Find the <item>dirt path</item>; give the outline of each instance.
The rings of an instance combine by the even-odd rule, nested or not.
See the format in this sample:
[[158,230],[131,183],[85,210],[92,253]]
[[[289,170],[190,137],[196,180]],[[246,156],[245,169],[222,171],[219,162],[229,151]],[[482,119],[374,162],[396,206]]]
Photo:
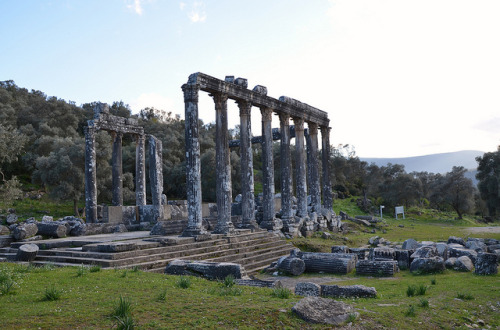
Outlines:
[[500,226],[497,226],[493,227],[471,227],[463,228],[462,230],[473,234],[476,233],[493,233],[497,234],[500,233]]

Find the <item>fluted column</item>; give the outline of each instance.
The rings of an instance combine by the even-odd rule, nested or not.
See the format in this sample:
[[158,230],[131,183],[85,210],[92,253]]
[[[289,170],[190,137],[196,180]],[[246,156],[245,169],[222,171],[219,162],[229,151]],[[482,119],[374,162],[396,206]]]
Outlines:
[[163,219],[163,208],[162,204],[163,186],[163,174],[162,169],[163,165],[162,160],[162,142],[158,139],[151,135],[149,135],[149,170],[150,182],[152,198],[152,203],[156,211],[155,216],[156,220],[160,220]]
[[112,205],[117,206],[123,205],[123,186],[122,163],[122,143],[123,133],[119,132],[112,132],[113,141],[112,156]]
[[214,100],[216,113],[216,195],[218,215],[217,218],[217,223],[214,229],[214,233],[219,234],[227,234],[235,230],[231,218],[232,187],[231,186],[231,169],[229,152],[228,137],[227,101],[227,95],[222,93],[216,93],[212,95]]
[[329,209],[333,209],[333,200],[331,183],[330,178],[330,169],[329,165],[330,153],[330,143],[329,139],[330,133],[330,128],[322,126],[321,128],[322,142],[322,191],[323,207]]
[[242,228],[254,229],[258,227],[255,218],[254,182],[253,167],[253,152],[251,140],[251,110],[252,104],[247,101],[238,101],[237,103],[239,108],[240,120],[240,145],[241,169],[242,211]]
[[305,217],[307,214],[307,194],[306,171],[306,157],[304,145],[304,119],[296,117],[294,119],[293,117],[295,129],[295,159],[296,163],[295,174],[297,205],[297,216],[301,217]]
[[284,222],[293,218],[292,209],[292,178],[291,169],[292,165],[291,161],[290,142],[290,116],[285,113],[279,113],[281,141],[280,144],[280,161],[281,183],[281,218]]
[[135,182],[136,204],[138,206],[142,206],[146,205],[146,187],[145,164],[145,138],[143,134],[136,135],[136,173]]
[[186,161],[186,185],[187,195],[188,217],[188,222],[187,226],[181,236],[194,236],[206,233],[202,225],[202,205],[201,182],[200,147],[199,139],[198,116],[198,99],[199,85],[190,85],[186,84],[181,87],[184,93],[185,111],[185,139]]
[[321,207],[321,195],[319,175],[318,168],[318,125],[310,122],[308,125],[307,152],[307,156],[309,179],[309,193],[311,196],[311,200],[312,212],[316,212],[320,215]]
[[96,162],[95,139],[95,127],[85,127],[84,131],[85,135],[85,203],[86,223],[93,223],[97,222],[97,196],[96,173]]
[[274,201],[275,188],[274,185],[274,165],[272,145],[273,140],[272,137],[272,115],[273,111],[271,108],[261,107],[262,121],[262,148],[263,170],[263,219],[260,225],[263,228],[271,230],[276,230],[282,227],[275,218]]

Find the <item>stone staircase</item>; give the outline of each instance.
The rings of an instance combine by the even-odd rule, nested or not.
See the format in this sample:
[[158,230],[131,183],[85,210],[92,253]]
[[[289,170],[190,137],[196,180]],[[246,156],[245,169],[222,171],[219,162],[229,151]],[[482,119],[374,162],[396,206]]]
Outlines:
[[[211,239],[203,241],[197,241],[193,238],[186,238],[175,236],[150,236],[143,234],[138,237],[131,234],[124,237],[119,236],[112,238],[115,234],[88,236],[77,239],[71,238],[37,241],[32,242],[40,247],[37,257],[32,263],[36,265],[50,264],[58,266],[99,265],[103,268],[110,268],[125,269],[137,267],[146,271],[163,273],[165,267],[172,259],[201,260],[220,262],[231,262],[238,263],[244,266],[248,274],[255,273],[268,266],[282,256],[288,255],[293,246],[275,235],[266,231],[237,230],[236,234],[231,236],[217,235],[211,235]],[[14,260],[19,246],[26,243],[17,242],[11,244],[10,248],[0,249],[0,257],[9,260]]]

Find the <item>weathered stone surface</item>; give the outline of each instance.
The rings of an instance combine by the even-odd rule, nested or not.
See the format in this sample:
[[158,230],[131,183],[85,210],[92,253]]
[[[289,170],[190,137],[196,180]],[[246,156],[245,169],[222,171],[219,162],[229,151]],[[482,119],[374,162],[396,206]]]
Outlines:
[[468,240],[466,243],[465,248],[473,250],[479,253],[482,252],[487,252],[487,245],[484,243],[478,240]]
[[12,236],[8,235],[0,235],[0,248],[6,247],[10,246],[10,245],[14,240]]
[[392,276],[399,271],[397,261],[382,261],[362,260],[358,260],[356,264],[356,274],[362,275],[381,276]]
[[420,247],[409,257],[414,258],[427,258],[434,257],[438,256],[438,253],[436,247],[428,245],[427,245]]
[[82,236],[86,234],[87,227],[85,223],[80,222],[76,222],[72,224],[69,231],[69,235],[72,236]]
[[235,281],[237,285],[241,285],[248,286],[257,287],[278,288],[282,287],[282,283],[278,280],[274,281],[269,281],[254,279],[249,279],[251,280],[245,279],[236,279]]
[[39,250],[39,247],[35,244],[24,244],[19,247],[17,252],[16,259],[18,261],[29,261],[27,262],[33,261],[36,257]]
[[0,225],[0,235],[8,235],[10,234],[10,230],[9,227],[2,225]]
[[448,239],[447,243],[449,244],[452,243],[459,244],[463,246],[465,246],[465,241],[460,237],[450,236]]
[[306,296],[312,296],[319,297],[321,294],[321,286],[315,283],[309,282],[300,282],[296,284],[295,289],[295,295]]
[[305,252],[301,252],[297,255],[305,262],[306,272],[320,272],[341,274],[345,274],[349,273],[354,270],[357,259],[357,256],[354,254],[332,253],[321,253]]
[[38,230],[38,234],[40,235],[47,236],[55,238],[59,238],[66,237],[67,233],[67,226],[59,222],[40,222],[38,223],[37,224]]
[[37,224],[33,223],[23,223],[25,224],[21,224],[14,229],[13,234],[14,239],[18,241],[23,240],[36,235],[38,231],[38,229]]
[[7,215],[6,219],[6,223],[9,225],[11,225],[17,222],[18,220],[18,216],[16,214],[12,213],[11,213]]
[[332,246],[331,251],[333,253],[349,253],[349,247],[345,245],[338,245],[336,246]]
[[449,257],[455,257],[457,258],[461,256],[468,256],[474,264],[477,257],[477,253],[476,251],[464,248],[457,248],[453,247],[449,249]]
[[456,259],[454,269],[458,271],[467,272],[468,272],[472,271],[474,267],[472,262],[469,257],[465,256],[461,256]]
[[445,267],[448,269],[453,269],[455,266],[457,259],[458,258],[452,257],[450,258],[448,258],[445,262]]
[[136,243],[132,242],[111,242],[113,243],[101,244],[97,245],[97,249],[99,252],[114,253],[119,252],[130,251],[134,250],[138,248]]
[[375,236],[371,237],[368,241],[368,242],[370,245],[375,246],[379,244],[381,238],[378,236]]
[[380,261],[387,260],[394,260],[395,258],[395,250],[391,248],[385,247],[381,247],[383,248],[374,248],[370,249],[369,255],[369,259],[372,260]]
[[448,244],[444,243],[436,243],[436,245],[435,245],[438,256],[442,257],[445,261],[448,257]]
[[368,287],[361,285],[342,286],[332,285],[321,285],[321,296],[325,297],[342,298],[371,298],[376,297],[377,293],[376,289],[373,287]]
[[417,258],[413,260],[410,266],[410,271],[414,273],[434,273],[441,272],[445,270],[444,259],[436,256],[437,257],[423,258]]
[[358,260],[363,260],[367,259],[367,257],[369,253],[370,249],[368,248],[350,248],[350,252],[357,255]]
[[165,274],[176,275],[187,275],[207,278],[208,279],[216,279],[220,280],[229,275],[233,275],[235,279],[239,279],[246,274],[243,266],[234,263],[220,262],[222,263],[203,261],[194,261],[175,259],[166,266],[165,270]]
[[405,250],[416,250],[418,246],[418,242],[416,240],[409,238],[411,239],[407,239],[404,243],[403,241],[402,249]]
[[42,218],[42,222],[52,221],[54,220],[52,216],[44,215]]
[[398,263],[398,267],[402,270],[405,270],[409,268],[410,264],[410,251],[406,250],[396,250],[395,253],[395,257]]
[[293,306],[292,311],[307,322],[328,324],[336,326],[341,325],[347,321],[351,315],[359,316],[352,306],[331,299],[318,297],[305,297]]
[[479,275],[490,275],[497,274],[498,270],[498,260],[496,255],[495,254],[487,253],[479,253],[476,260],[475,265],[475,273]]
[[295,276],[301,275],[305,270],[306,268],[305,263],[302,259],[295,257],[287,257],[279,260],[277,266],[278,266],[278,270],[287,274]]

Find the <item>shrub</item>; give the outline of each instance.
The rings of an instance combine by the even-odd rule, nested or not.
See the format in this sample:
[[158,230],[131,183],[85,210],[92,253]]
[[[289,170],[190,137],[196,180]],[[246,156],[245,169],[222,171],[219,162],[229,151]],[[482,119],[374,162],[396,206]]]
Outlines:
[[417,290],[417,287],[413,285],[408,285],[406,292],[407,296],[410,297],[414,296]]
[[271,293],[271,296],[277,298],[284,299],[288,299],[292,293],[288,288],[280,287],[278,288],[274,288]]
[[419,306],[424,308],[428,308],[429,306],[429,301],[427,299],[421,298],[420,301]]
[[471,294],[465,293],[457,293],[457,298],[463,300],[473,300],[474,298]]
[[405,316],[409,317],[413,317],[416,316],[416,311],[415,306],[411,305],[410,304],[408,308],[405,312]]
[[100,272],[101,270],[101,266],[97,264],[93,264],[89,269],[90,272],[92,273],[96,272]]
[[45,289],[44,296],[42,300],[49,301],[55,301],[60,299],[62,294],[62,291],[57,289],[53,286],[50,287]]
[[123,317],[115,317],[115,318],[117,322],[117,329],[122,330],[131,330],[135,328],[135,322],[130,315],[127,315]]
[[431,285],[436,285],[437,281],[436,282],[436,278],[432,278],[431,281]]
[[416,291],[416,295],[424,295],[426,294],[427,286],[426,286],[422,284],[418,286]]
[[11,279],[9,278],[0,282],[0,295],[3,295],[12,294],[15,286],[15,282]]
[[180,276],[177,280],[176,282],[176,286],[180,288],[186,289],[190,287],[191,285],[191,279],[188,277],[184,276]]
[[118,318],[122,319],[128,316],[129,317],[131,316],[132,308],[132,306],[130,300],[120,295],[120,297],[118,301],[118,303],[115,307],[111,315],[111,317]]
[[233,275],[231,274],[230,274],[226,276],[223,281],[223,286],[229,288],[234,286],[235,284],[235,279]]

